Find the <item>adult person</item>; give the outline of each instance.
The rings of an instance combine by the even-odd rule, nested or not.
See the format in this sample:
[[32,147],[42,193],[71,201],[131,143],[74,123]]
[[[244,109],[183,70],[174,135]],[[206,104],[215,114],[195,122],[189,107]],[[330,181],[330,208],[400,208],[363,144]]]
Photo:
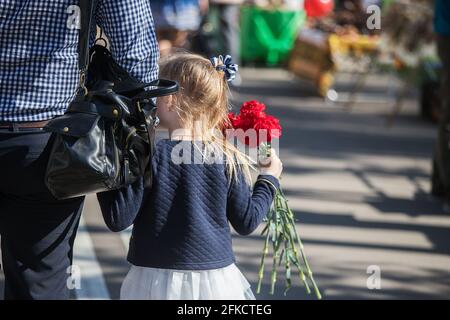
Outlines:
[[201,15],[208,3],[208,0],[152,0],[152,8],[155,21],[157,36],[162,56],[164,55],[170,54],[173,48],[188,48],[188,38],[193,32],[198,30],[201,22]]
[[223,45],[222,51],[227,54],[230,54],[233,58],[235,63],[240,64],[240,25],[239,21],[240,13],[240,8],[244,0],[210,0],[210,4],[211,8],[216,8],[218,11],[220,24],[219,29],[220,33],[221,41]]
[[[218,12],[219,20],[219,35],[222,46],[221,51],[232,56],[235,64],[240,64],[240,8],[244,1],[245,0],[210,0],[210,5],[211,9],[215,8]],[[233,82],[232,85],[238,85],[242,82],[239,74]]]
[[[54,198],[44,184],[44,176],[52,140],[49,133],[44,132],[42,128],[48,120],[63,114],[76,91],[78,80],[78,56],[77,52],[78,30],[70,27],[74,12],[73,6],[78,4],[77,0],[32,1],[10,0],[0,0],[0,229],[3,269],[5,276],[5,299],[68,299],[70,293],[68,286],[74,241],[83,204],[84,197],[61,201]],[[150,81],[157,78],[159,54],[149,0],[97,0],[94,20],[108,37],[112,54],[115,60],[132,74],[143,81]]]
[[445,201],[445,207],[446,211],[450,211],[450,2],[445,0],[435,0],[434,28],[436,33],[436,40],[438,49],[438,53],[442,63],[441,95],[442,99],[442,108],[439,122],[437,142],[434,155],[433,164],[432,187],[432,194],[439,196],[444,197]]

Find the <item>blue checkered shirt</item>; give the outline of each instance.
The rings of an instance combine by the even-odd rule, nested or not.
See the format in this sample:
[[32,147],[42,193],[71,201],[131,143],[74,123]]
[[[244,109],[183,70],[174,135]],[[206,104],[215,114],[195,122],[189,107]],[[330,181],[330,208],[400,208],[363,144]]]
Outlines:
[[[50,119],[64,113],[75,94],[79,80],[77,47],[78,39],[78,29],[67,27],[73,12],[70,7],[78,4],[78,0],[0,0],[0,121],[38,121]],[[95,13],[95,21],[103,30],[110,41],[110,48],[115,61],[140,80],[148,82],[157,78],[159,53],[150,6],[150,0],[97,0],[98,4]],[[94,39],[94,33],[90,38]]]

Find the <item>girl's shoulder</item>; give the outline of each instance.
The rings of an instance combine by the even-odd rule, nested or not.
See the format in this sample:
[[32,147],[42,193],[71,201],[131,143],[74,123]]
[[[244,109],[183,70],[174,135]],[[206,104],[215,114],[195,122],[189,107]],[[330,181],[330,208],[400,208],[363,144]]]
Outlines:
[[162,157],[171,156],[173,151],[174,154],[183,154],[185,150],[188,151],[192,148],[192,142],[188,141],[178,140],[174,140],[163,138],[165,139],[158,139],[155,144],[155,153],[154,153],[156,157]]
[[205,150],[203,142],[197,141],[180,140],[160,139],[156,142],[155,147],[154,160],[158,162],[169,162],[174,165],[202,165],[208,168],[215,168],[223,171],[225,166],[223,161],[220,161],[220,158],[211,158]]
[[201,150],[201,143],[186,141],[162,139],[157,142],[153,162],[153,168],[154,178],[161,180],[170,179],[172,185],[184,185],[185,189],[187,186],[198,188],[203,187],[209,184],[208,190],[212,191],[219,189],[226,192],[229,183],[224,163],[218,163],[205,162]]

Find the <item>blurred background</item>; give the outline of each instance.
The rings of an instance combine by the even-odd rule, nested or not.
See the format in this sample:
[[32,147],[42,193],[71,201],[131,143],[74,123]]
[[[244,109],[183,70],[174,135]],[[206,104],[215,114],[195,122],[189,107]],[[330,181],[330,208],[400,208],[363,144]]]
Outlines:
[[[240,76],[230,85],[235,112],[243,101],[256,99],[266,104],[269,112],[279,118],[283,129],[280,145],[280,156],[284,163],[282,185],[297,219],[297,226],[317,282],[325,299],[450,299],[450,178],[448,97],[449,93],[450,1],[277,0],[151,0],[162,57],[180,48],[209,56],[229,53],[240,66]],[[118,299],[121,281],[129,269],[125,259],[131,230],[119,234],[109,232],[103,223],[95,197],[88,197],[76,242],[74,264],[79,267],[81,286],[73,292],[73,299]],[[255,289],[263,241],[258,231],[248,237],[232,236],[238,264]],[[281,268],[275,296],[268,295],[270,278],[267,274],[259,299],[313,299],[296,280],[285,297],[283,271]]]

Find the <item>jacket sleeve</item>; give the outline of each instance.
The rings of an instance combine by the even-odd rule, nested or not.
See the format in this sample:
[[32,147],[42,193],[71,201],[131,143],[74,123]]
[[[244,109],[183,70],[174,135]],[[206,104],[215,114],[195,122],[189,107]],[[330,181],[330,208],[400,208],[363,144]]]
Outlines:
[[158,78],[158,72],[159,48],[155,33],[155,27],[149,0],[98,0],[95,19],[97,23],[104,32],[110,44],[110,50],[115,61],[138,79],[144,82],[149,82]]
[[143,179],[140,179],[133,184],[123,188],[116,190],[98,193],[97,196],[105,223],[111,231],[116,232],[122,231],[132,225],[140,209],[142,203],[144,191]]
[[279,182],[275,177],[268,175],[259,175],[252,190],[246,183],[241,173],[240,172],[237,181],[232,181],[229,190],[227,204],[227,217],[234,229],[241,235],[247,235],[253,232],[259,225],[266,216],[269,210],[276,192],[279,187]]

